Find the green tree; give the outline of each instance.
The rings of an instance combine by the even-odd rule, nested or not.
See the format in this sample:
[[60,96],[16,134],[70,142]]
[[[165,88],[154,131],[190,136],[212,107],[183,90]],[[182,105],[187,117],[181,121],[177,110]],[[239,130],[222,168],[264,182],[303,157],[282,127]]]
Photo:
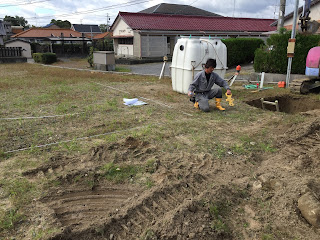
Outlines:
[[52,19],[50,23],[52,23],[60,27],[61,28],[69,28],[67,29],[71,28],[71,23],[67,20],[62,21],[64,20],[58,20]]
[[[264,72],[284,74],[287,72],[288,59],[287,55],[287,51],[288,41],[291,35],[291,31],[280,31],[280,33],[271,35],[267,40],[267,46],[263,46],[255,51],[254,66],[255,71],[260,72]],[[291,73],[296,74],[304,74],[305,72],[307,54],[310,49],[318,45],[320,40],[320,35],[310,35],[296,34],[295,54],[293,58]]]
[[110,26],[106,24],[100,24],[99,27],[102,33],[103,32],[107,32],[109,30]]
[[24,17],[20,17],[16,15],[15,17],[10,16],[6,15],[3,20],[7,22],[10,22],[12,26],[21,26],[26,27],[26,26],[28,22]]

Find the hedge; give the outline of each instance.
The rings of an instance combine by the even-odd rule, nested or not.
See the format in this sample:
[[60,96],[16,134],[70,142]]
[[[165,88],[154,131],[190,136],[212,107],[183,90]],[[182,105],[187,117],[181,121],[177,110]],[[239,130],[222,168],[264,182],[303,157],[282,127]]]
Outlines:
[[253,61],[254,59],[255,50],[259,48],[262,45],[264,45],[264,41],[260,39],[254,38],[229,38],[231,39],[226,39],[222,40],[223,42],[227,47],[227,66],[230,67],[245,63],[249,63]]
[[[264,72],[284,74],[287,72],[287,67],[288,63],[287,52],[288,41],[291,36],[291,32],[280,32],[282,33],[271,35],[267,40],[267,46],[263,46],[256,50],[255,54],[254,63],[254,68],[256,72]],[[297,34],[296,39],[295,54],[293,58],[292,65],[291,73],[296,74],[305,74],[306,60],[308,52],[311,48],[319,45],[320,37],[319,35],[305,35]]]
[[48,64],[53,63],[57,61],[57,58],[55,53],[33,53],[33,58],[35,62],[40,63]]

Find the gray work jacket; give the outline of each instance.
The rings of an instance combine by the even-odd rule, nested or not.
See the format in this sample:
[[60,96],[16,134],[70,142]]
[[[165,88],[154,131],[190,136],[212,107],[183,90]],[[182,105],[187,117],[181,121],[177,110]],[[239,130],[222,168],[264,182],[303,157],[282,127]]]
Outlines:
[[188,90],[192,92],[200,93],[207,92],[211,90],[214,84],[216,84],[221,87],[225,88],[226,90],[230,88],[227,82],[223,79],[217,74],[213,72],[211,73],[209,81],[207,81],[205,73],[205,71],[203,70],[195,75],[193,82],[190,85]]

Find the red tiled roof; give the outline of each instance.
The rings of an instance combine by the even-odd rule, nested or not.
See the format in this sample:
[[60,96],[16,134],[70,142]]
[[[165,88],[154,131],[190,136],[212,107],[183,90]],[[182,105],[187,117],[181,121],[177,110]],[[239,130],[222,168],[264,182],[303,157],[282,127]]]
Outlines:
[[69,29],[59,29],[39,28],[32,28],[27,30],[12,36],[11,38],[39,38],[52,37],[52,35],[56,37],[60,37],[62,32],[64,36],[65,37],[70,37],[70,35],[71,33],[73,37],[79,37],[83,36],[79,32]]
[[143,30],[157,30],[180,31],[204,31],[239,32],[247,31],[250,32],[266,32],[276,30],[276,27],[269,26],[274,22],[274,19],[241,18],[223,17],[190,16],[186,15],[175,15],[155,14],[137,13],[123,12],[119,12],[118,19],[119,15],[132,29]]
[[17,34],[23,32],[23,29],[18,29],[12,28],[12,33]]
[[93,39],[102,39],[108,36],[108,34],[111,38],[112,37],[112,33],[110,32],[103,32],[105,33],[101,33],[94,36]]

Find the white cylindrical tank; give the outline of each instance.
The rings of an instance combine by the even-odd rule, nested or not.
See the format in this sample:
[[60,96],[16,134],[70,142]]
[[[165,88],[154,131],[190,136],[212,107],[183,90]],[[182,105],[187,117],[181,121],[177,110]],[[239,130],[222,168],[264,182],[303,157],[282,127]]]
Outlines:
[[203,70],[203,66],[209,58],[216,59],[217,65],[214,71],[216,73],[223,79],[227,68],[227,50],[226,46],[219,38],[199,37],[181,37],[177,42],[174,49],[171,68],[172,84],[173,90],[182,93],[188,93],[188,89],[190,84],[193,80],[194,75],[199,72]]

